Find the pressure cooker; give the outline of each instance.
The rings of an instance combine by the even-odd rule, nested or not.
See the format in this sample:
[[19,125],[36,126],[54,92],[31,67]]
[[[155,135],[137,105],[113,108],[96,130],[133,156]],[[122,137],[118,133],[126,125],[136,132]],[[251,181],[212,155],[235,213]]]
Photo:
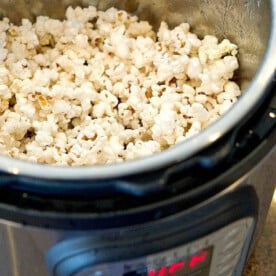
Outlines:
[[82,167],[70,167],[36,164],[0,155],[0,276],[91,276],[165,276],[169,275],[226,276],[241,276],[248,257],[254,248],[261,232],[269,208],[276,182],[275,164],[276,160],[275,147],[276,135],[275,124],[276,110],[275,83],[276,55],[276,0],[241,1],[185,0],[138,1],[68,0],[37,1],[31,0],[13,0],[0,2],[0,15],[9,17],[16,24],[23,18],[33,19],[38,15],[48,15],[55,18],[60,18],[68,6],[83,6],[93,5],[102,10],[114,7],[125,10],[147,20],[157,28],[163,19],[172,26],[188,21],[199,36],[209,33],[221,38],[227,37],[239,46],[240,68],[236,78],[244,92],[238,101],[224,116],[201,132],[171,148],[148,157],[116,164]]

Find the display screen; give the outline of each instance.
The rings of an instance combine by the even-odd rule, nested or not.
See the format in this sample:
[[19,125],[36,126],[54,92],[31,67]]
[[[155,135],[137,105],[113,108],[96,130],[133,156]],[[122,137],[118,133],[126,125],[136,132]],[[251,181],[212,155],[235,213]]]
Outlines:
[[207,248],[192,256],[171,264],[167,266],[162,266],[156,269],[150,269],[142,268],[135,271],[130,271],[123,274],[123,276],[187,276],[191,275],[196,276],[208,276],[209,274],[210,267],[212,255],[212,248]]

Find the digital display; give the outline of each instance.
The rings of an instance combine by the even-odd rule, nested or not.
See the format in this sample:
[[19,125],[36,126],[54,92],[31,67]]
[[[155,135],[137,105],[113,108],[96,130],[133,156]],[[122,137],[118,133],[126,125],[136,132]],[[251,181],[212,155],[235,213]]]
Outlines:
[[212,256],[212,248],[210,247],[199,252],[189,257],[179,261],[166,266],[162,266],[156,269],[141,269],[134,271],[130,271],[123,274],[122,276],[187,276],[191,275],[196,276],[208,276],[209,274],[210,267]]

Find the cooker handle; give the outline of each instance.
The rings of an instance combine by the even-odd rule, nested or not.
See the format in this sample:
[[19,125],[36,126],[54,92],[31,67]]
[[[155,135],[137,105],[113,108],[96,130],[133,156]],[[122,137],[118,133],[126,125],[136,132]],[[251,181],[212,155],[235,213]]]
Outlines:
[[[226,163],[233,147],[236,136],[236,131],[229,137],[227,137],[225,142],[213,149],[211,149],[207,152],[200,154],[190,159],[171,166],[165,169],[142,175],[129,177],[125,179],[119,179],[115,181],[115,187],[119,191],[138,196],[143,196],[163,191],[170,187],[175,186],[189,187],[193,183],[197,182],[199,175],[201,179],[203,174],[197,172],[200,171],[207,172],[215,168],[222,163]],[[196,171],[196,176],[191,174]]]

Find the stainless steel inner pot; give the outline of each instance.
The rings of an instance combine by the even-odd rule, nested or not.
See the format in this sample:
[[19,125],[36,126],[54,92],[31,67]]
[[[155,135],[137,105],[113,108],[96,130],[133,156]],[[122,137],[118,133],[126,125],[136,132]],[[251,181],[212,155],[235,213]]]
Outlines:
[[220,1],[212,0],[118,0],[114,1],[108,0],[78,0],[74,1],[66,0],[0,0],[0,17],[9,17],[14,23],[18,23],[23,18],[29,18],[34,20],[36,15],[46,15],[61,19],[67,6],[84,6],[93,5],[103,10],[113,6],[138,15],[142,19],[149,20],[155,27],[159,26],[161,20],[167,21],[171,27],[182,22],[190,23],[193,31],[201,37],[207,34],[212,34],[222,38],[228,38],[239,46],[240,69],[237,73],[236,78],[244,91],[243,95],[230,111],[229,111],[219,120],[196,136],[187,140],[176,146],[157,154],[142,159],[104,166],[82,167],[62,167],[46,165],[33,164],[0,155],[0,169],[9,173],[51,179],[77,179],[108,178],[127,175],[162,167],[186,159],[220,138],[246,116],[250,113],[254,113],[254,107],[264,98],[267,93],[271,93],[269,88],[275,80],[276,58],[276,0],[224,0]]

